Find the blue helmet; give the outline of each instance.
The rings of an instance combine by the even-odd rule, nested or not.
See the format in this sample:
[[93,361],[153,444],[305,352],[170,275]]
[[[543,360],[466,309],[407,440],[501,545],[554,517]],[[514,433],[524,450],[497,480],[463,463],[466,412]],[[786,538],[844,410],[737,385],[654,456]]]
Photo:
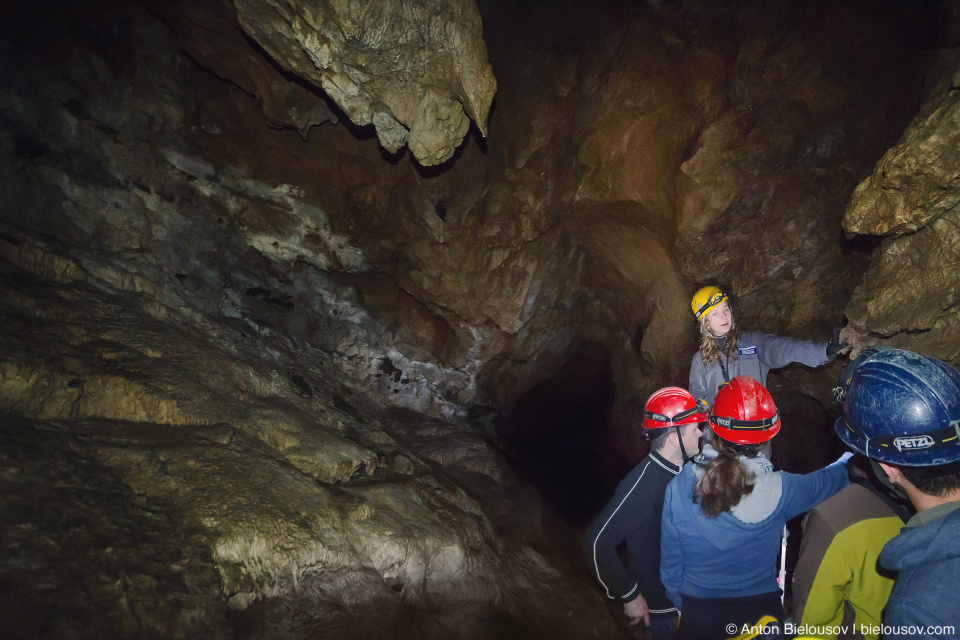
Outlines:
[[874,346],[863,349],[857,357],[846,364],[839,377],[837,384],[832,390],[832,395],[842,409],[843,408],[850,385],[854,373],[861,363],[880,352],[891,348],[879,346]]
[[848,376],[842,416],[836,422],[835,429],[841,439],[853,450],[880,461],[898,465],[919,467],[938,466],[960,461],[960,372],[936,359],[905,350],[879,347],[853,362],[855,366]]

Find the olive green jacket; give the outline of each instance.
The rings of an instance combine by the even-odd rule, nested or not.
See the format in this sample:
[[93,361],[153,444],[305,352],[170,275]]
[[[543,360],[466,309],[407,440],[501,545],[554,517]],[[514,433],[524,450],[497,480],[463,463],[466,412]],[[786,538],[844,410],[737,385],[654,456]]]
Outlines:
[[876,491],[859,484],[852,484],[813,509],[804,519],[800,553],[793,579],[793,621],[803,627],[803,635],[821,638],[863,638],[876,640],[877,636],[870,628],[881,624],[883,609],[893,588],[895,575],[878,566],[877,558],[887,541],[899,534],[905,522]]

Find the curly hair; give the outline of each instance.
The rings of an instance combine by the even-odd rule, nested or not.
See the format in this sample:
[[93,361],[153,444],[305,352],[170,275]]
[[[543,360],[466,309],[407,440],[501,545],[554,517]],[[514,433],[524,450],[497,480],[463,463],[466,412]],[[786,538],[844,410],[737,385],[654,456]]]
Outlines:
[[[708,366],[715,363],[719,363],[721,355],[717,338],[710,330],[709,323],[706,313],[700,320],[700,330],[701,336],[700,351],[704,365]],[[729,358],[737,359],[740,333],[734,321],[730,330],[726,335],[725,346],[724,352]]]
[[699,503],[705,515],[711,518],[717,517],[736,506],[741,500],[753,490],[755,477],[739,460],[740,455],[753,459],[760,453],[760,446],[751,444],[740,445],[725,441],[714,433],[712,438],[714,447],[718,452],[718,456],[712,459],[704,465],[704,472],[695,485],[693,495],[693,503]]

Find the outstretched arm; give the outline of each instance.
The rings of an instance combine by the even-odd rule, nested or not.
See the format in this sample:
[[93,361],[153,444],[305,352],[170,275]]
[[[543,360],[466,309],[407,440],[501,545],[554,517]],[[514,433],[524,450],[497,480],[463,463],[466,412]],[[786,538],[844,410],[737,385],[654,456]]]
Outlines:
[[827,353],[827,342],[817,342],[787,337],[775,336],[768,334],[761,334],[759,353],[760,359],[768,369],[777,369],[793,363],[800,363],[811,367],[815,367],[825,364],[831,360]]
[[849,484],[849,476],[847,468],[847,460],[853,455],[848,452],[843,454],[838,461],[820,470],[801,475],[781,472],[783,480],[783,513],[789,519],[795,517],[809,510],[827,498],[838,492]]

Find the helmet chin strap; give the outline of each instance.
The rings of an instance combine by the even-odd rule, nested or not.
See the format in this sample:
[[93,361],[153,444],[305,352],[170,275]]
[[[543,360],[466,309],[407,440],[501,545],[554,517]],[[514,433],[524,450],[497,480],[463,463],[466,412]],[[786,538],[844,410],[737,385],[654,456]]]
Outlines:
[[678,437],[678,441],[683,461],[682,467],[684,465],[691,459],[688,455],[685,449],[682,436],[680,424],[674,426]]

